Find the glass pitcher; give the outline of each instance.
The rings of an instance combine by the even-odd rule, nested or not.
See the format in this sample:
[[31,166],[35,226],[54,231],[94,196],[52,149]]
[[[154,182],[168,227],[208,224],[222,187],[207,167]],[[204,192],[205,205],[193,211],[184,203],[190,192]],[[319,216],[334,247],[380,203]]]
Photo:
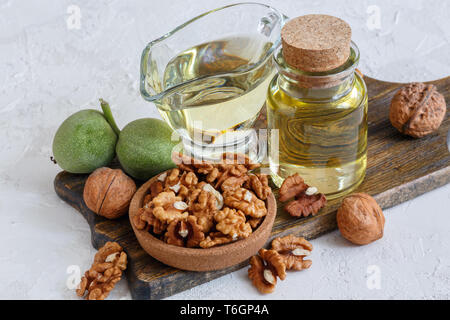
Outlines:
[[207,12],[181,25],[165,35],[149,43],[143,52],[141,62],[141,93],[144,99],[155,104],[164,120],[179,134],[183,143],[183,152],[200,160],[216,160],[225,152],[245,153],[254,161],[260,161],[262,151],[258,148],[257,133],[252,127],[265,102],[268,86],[275,73],[273,54],[280,45],[280,32],[287,18],[272,7],[256,3],[238,3]]

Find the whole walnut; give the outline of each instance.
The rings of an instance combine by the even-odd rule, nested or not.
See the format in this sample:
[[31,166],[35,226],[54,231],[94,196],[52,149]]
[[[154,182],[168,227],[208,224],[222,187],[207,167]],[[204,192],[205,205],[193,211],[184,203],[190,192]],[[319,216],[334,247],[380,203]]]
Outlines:
[[446,103],[443,95],[439,93],[434,85],[419,83],[412,83],[402,88],[396,93],[391,102],[389,117],[392,125],[402,133],[418,138],[422,137],[431,133],[438,129],[444,119],[446,112]]
[[375,200],[370,195],[363,193],[356,193],[350,195],[345,198],[337,212],[337,221],[338,227],[343,237],[355,244],[362,245],[368,244],[383,237],[385,219],[382,210]]
[[94,212],[109,219],[115,219],[124,215],[127,211],[132,198],[136,191],[136,183],[120,169],[114,169],[103,167],[96,170],[87,178],[83,193],[83,198],[88,208]]

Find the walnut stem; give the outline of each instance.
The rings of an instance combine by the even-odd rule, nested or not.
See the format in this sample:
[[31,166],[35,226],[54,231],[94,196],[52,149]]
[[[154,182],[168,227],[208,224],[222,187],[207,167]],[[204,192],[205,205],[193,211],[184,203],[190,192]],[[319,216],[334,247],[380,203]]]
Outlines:
[[120,132],[120,130],[117,125],[111,111],[109,104],[105,101],[103,99],[99,99],[104,116],[107,121],[110,125],[114,132],[119,136]]

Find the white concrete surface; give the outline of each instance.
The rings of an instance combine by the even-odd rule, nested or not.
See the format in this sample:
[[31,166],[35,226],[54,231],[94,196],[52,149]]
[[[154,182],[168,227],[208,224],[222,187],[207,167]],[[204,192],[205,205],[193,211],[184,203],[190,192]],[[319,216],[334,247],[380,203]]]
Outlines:
[[[52,137],[59,124],[69,115],[83,108],[97,107],[98,98],[102,97],[110,101],[120,127],[140,117],[158,117],[156,109],[140,97],[138,87],[140,54],[146,43],[199,13],[234,1],[183,0],[157,1],[17,0],[0,0],[0,237],[2,248],[0,255],[0,299],[77,299],[75,293],[67,287],[69,265],[78,265],[82,271],[89,267],[95,251],[91,246],[89,226],[76,211],[58,199],[53,190],[52,180],[59,169],[50,162]],[[382,240],[365,247],[353,247],[335,232],[312,241],[315,248],[312,256],[313,264],[310,270],[289,274],[285,282],[280,282],[274,294],[262,296],[251,285],[244,269],[174,296],[178,299],[256,299],[260,298],[287,299],[338,299],[343,298],[362,299],[373,298],[390,299],[409,298],[450,299],[450,184],[418,198],[386,211],[386,231]],[[385,80],[405,82],[437,79],[450,74],[450,1],[394,0],[334,1],[264,0],[292,17],[309,13],[327,13],[342,17],[350,23],[362,54],[361,69],[367,75]],[[126,282],[122,280],[111,295],[112,299],[130,298]],[[72,4],[80,8],[81,18],[79,28],[71,22]],[[381,21],[377,25],[377,13]]]

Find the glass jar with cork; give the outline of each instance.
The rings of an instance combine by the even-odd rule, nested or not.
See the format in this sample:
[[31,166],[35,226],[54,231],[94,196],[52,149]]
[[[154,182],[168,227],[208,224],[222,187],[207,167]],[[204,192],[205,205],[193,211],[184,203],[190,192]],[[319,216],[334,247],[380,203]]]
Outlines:
[[299,172],[307,184],[315,186],[330,199],[339,197],[352,191],[361,183],[365,175],[367,156],[367,110],[368,106],[367,89],[362,77],[356,70],[359,60],[359,49],[351,40],[351,28],[346,22],[336,17],[315,14],[298,17],[287,22],[281,31],[282,47],[275,52],[274,58],[278,73],[270,83],[267,101],[268,123],[271,136],[269,140],[270,149],[269,157],[273,180],[279,186],[286,177]]

